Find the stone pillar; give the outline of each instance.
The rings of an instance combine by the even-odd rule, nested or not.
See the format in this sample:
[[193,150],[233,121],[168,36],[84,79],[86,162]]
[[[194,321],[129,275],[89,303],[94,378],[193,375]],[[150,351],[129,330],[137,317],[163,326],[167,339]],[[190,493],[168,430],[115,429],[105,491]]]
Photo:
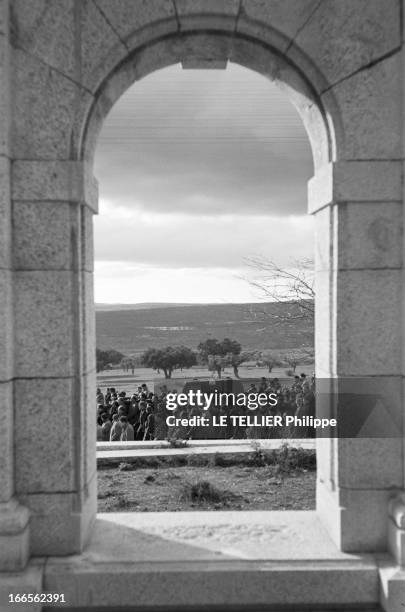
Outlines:
[[[354,412],[364,406],[365,397],[375,407],[363,418],[359,437],[346,437],[318,441],[318,473],[317,504],[318,512],[338,546],[345,551],[374,551],[387,549],[387,506],[393,492],[403,487],[403,445],[401,354],[401,324],[403,292],[402,245],[402,170],[400,161],[351,161],[330,164],[319,170],[309,185],[310,212],[315,214],[316,236],[316,372],[320,382],[320,390],[329,392],[330,412],[336,414],[342,432],[353,419]],[[342,396],[348,392],[359,395],[349,411],[342,410]]]
[[97,201],[97,190],[93,179],[88,179],[84,163],[69,161],[14,161],[12,172],[14,292],[15,332],[15,461],[16,491],[20,500],[31,510],[31,554],[36,555],[62,555],[80,552],[89,534],[96,511],[95,407],[95,331],[93,297],[92,213]]
[[[405,568],[405,435],[403,441],[403,463],[404,477],[402,485],[402,491],[399,491],[397,495],[392,497],[389,504],[388,529],[388,535],[389,549],[396,562],[403,568]],[[402,162],[404,165],[405,155],[405,106],[402,109]],[[402,70],[405,64],[405,26],[403,22],[402,34]],[[402,373],[405,375],[405,352],[403,351]],[[405,299],[404,301],[402,329],[404,329],[405,321]],[[403,94],[402,98],[404,101],[405,89],[405,80],[403,80],[402,87]],[[402,195],[405,206],[405,184],[404,182]],[[405,10],[405,0],[402,0],[402,10]],[[405,292],[405,279],[404,277],[403,291]],[[403,597],[399,605],[403,606]],[[404,408],[404,423],[405,421],[405,406]],[[405,170],[403,165],[403,172]],[[401,578],[404,580],[405,576]]]
[[26,564],[29,552],[29,530],[28,525],[29,511],[19,503],[15,497],[14,462],[15,451],[14,440],[13,380],[14,376],[13,359],[13,282],[11,240],[10,170],[9,147],[9,48],[8,25],[8,2],[3,0],[0,4],[0,347],[0,416],[1,420],[0,435],[0,571],[13,571],[22,569]]

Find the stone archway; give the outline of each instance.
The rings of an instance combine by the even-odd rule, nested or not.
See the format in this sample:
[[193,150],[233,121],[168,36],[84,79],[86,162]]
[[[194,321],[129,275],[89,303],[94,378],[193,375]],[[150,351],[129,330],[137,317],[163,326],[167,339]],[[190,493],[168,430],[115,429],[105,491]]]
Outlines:
[[[65,0],[55,3],[21,1],[1,3],[3,18],[0,23],[3,58],[1,73],[1,162],[3,193],[1,213],[2,310],[0,335],[6,347],[0,365],[2,399],[9,424],[2,433],[0,540],[5,542],[2,569],[23,568],[29,555],[62,555],[81,552],[91,533],[96,513],[95,464],[95,430],[91,405],[95,375],[92,281],[92,215],[97,209],[97,187],[92,175],[92,155],[100,123],[119,96],[136,80],[157,69],[176,62],[194,66],[235,61],[277,80],[295,103],[307,127],[313,149],[316,173],[309,186],[309,210],[315,215],[317,294],[316,325],[317,376],[337,380],[353,376],[384,381],[391,414],[400,434],[395,439],[321,440],[318,446],[319,478],[317,500],[318,515],[340,549],[347,551],[387,551],[388,503],[393,491],[404,490],[402,379],[403,374],[401,329],[403,293],[402,228],[402,99],[402,39],[399,4],[394,0],[361,1],[361,10],[350,1],[294,0],[266,3],[255,0],[160,0],[148,3],[136,0]],[[403,507],[400,496],[391,503],[391,548],[398,560],[403,554]],[[380,230],[390,235],[389,243],[379,240]],[[47,433],[39,426],[38,420],[47,419]]]
[[254,40],[243,36],[236,37],[227,32],[196,32],[175,34],[149,41],[148,45],[130,54],[101,84],[96,93],[90,109],[83,109],[84,113],[88,111],[84,121],[85,126],[77,152],[78,158],[92,165],[97,138],[103,122],[110,109],[122,94],[132,85],[156,70],[175,64],[182,64],[183,68],[213,68],[226,69],[227,62],[239,64],[261,74],[278,85],[297,108],[306,128],[311,144],[315,169],[322,167],[333,160],[335,148],[335,134],[331,114],[336,114],[335,124],[340,127],[338,114],[334,107],[332,112],[328,112],[313,86],[297,68],[277,51]]

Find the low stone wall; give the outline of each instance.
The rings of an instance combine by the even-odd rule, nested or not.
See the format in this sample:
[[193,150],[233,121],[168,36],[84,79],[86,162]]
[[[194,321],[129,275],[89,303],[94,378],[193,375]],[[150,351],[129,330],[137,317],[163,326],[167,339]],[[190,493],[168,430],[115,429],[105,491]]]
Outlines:
[[112,467],[122,462],[131,463],[140,459],[155,458],[163,459],[177,457],[186,457],[191,455],[206,456],[255,453],[258,449],[269,450],[277,450],[287,443],[293,448],[302,448],[306,450],[315,450],[316,443],[315,439],[297,439],[292,442],[278,439],[252,440],[198,440],[188,441],[186,446],[176,448],[167,443],[161,441],[139,442],[123,442],[97,443],[97,467]]

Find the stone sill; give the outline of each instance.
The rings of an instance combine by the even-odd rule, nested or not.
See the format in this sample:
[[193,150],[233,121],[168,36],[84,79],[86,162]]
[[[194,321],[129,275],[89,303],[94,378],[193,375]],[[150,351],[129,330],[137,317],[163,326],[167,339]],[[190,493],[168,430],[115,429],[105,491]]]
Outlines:
[[[286,443],[290,446],[294,447],[298,446],[304,448],[313,449],[316,445],[316,438],[268,439],[257,439],[199,439],[187,440],[186,450],[202,447],[213,447],[222,446],[225,450],[229,447],[239,447],[251,450],[255,450],[257,445],[267,449],[276,449],[281,447]],[[155,440],[151,441],[117,442],[97,442],[97,451],[125,450],[152,449],[158,449],[173,450],[169,443],[164,440]]]
[[[117,461],[128,462],[134,461],[138,458],[157,457],[190,456],[188,455],[211,456],[217,454],[240,454],[253,453],[258,446],[265,450],[272,450],[279,449],[286,443],[285,439],[259,439],[255,440],[189,440],[186,447],[173,448],[163,441],[137,442],[97,442],[97,463],[100,467]],[[316,450],[316,439],[294,439],[286,441],[290,446],[302,448],[308,450]]]
[[372,555],[347,554],[338,551],[321,524],[315,512],[203,512],[98,514],[91,540],[83,554],[67,557],[52,557],[43,561],[44,590],[65,594],[68,607],[94,607],[98,609],[117,606],[127,606],[134,610],[152,610],[160,607],[166,610],[183,610],[207,606],[209,610],[224,606],[234,610],[241,606],[255,607],[270,606],[377,606],[379,598],[378,559]]

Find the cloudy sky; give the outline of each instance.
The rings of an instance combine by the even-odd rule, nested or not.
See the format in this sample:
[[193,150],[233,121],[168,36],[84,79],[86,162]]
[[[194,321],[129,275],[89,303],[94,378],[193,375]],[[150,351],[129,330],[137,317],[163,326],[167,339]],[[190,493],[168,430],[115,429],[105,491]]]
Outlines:
[[95,284],[95,301],[111,303],[164,302],[246,302],[260,299],[260,295],[245,279],[256,275],[246,265],[246,258],[261,255],[288,267],[294,259],[312,256],[312,218],[306,215],[306,184],[313,171],[309,141],[296,110],[277,87],[261,76],[231,63],[226,70],[184,70],[176,66],[156,72],[137,83],[118,101],[105,121],[98,143],[95,170],[100,190],[100,213],[95,222],[96,271]]

